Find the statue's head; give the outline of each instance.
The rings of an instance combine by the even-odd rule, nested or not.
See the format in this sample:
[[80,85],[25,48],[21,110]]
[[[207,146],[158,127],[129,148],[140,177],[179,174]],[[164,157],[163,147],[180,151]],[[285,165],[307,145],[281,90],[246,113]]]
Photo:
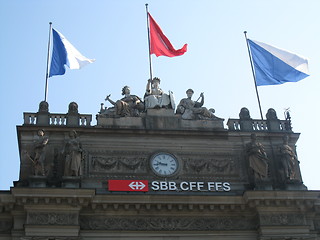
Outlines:
[[38,136],[44,136],[44,130],[43,129],[39,129],[37,132]]
[[256,134],[254,133],[252,133],[251,136],[250,136],[252,141],[255,142],[257,138]]
[[193,89],[188,89],[186,92],[186,93],[188,97],[192,97],[192,96],[194,93]]
[[160,84],[160,78],[156,77],[154,77],[151,82],[153,84],[158,83],[156,84]]
[[122,95],[129,94],[130,94],[130,87],[126,85],[126,87],[125,85],[122,89]]
[[74,130],[69,132],[69,137],[72,138],[76,138],[77,136],[77,132]]

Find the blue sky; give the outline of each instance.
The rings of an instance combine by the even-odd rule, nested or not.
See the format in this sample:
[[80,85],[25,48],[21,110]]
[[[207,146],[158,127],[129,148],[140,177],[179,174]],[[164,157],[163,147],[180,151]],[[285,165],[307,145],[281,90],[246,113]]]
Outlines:
[[[188,43],[188,52],[183,56],[171,58],[153,56],[153,75],[161,78],[161,89],[173,91],[177,101],[184,97],[186,89],[191,88],[195,91],[195,100],[202,91],[205,96],[205,107],[216,109],[216,115],[224,119],[237,118],[241,108],[246,106],[250,111],[251,117],[256,119],[260,117],[243,30],[247,30],[249,38],[282,48],[309,58],[310,77],[296,83],[289,83],[277,86],[264,86],[258,88],[264,117],[269,108],[275,108],[279,118],[283,119],[283,110],[290,107],[294,132],[302,133],[296,146],[303,179],[308,189],[320,189],[320,180],[318,172],[320,167],[317,139],[319,132],[318,121],[320,114],[317,108],[320,101],[320,82],[320,27],[320,1],[276,0],[248,0],[236,1],[196,0],[149,0],[149,11],[176,48],[182,47],[184,43]],[[142,97],[149,74],[145,1],[137,0],[90,1],[74,0],[41,1],[37,0],[20,1],[2,0],[0,4],[1,53],[0,64],[1,68],[0,89],[1,118],[0,123],[1,133],[0,190],[9,189],[13,181],[18,180],[19,172],[19,156],[16,129],[16,125],[23,125],[23,112],[37,112],[39,103],[44,99],[44,93],[49,21],[59,31],[84,55],[89,58],[95,58],[96,62],[91,64],[80,70],[67,70],[65,75],[50,78],[48,98],[50,113],[66,113],[70,102],[75,101],[79,106],[79,112],[92,114],[94,119],[107,94],[111,94],[111,98],[116,100],[121,98],[121,88],[125,85],[130,85],[132,93]]]

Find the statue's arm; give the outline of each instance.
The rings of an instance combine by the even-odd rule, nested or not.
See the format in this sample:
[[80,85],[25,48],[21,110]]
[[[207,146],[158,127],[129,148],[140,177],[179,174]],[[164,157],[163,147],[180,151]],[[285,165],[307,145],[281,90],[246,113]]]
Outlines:
[[109,101],[112,105],[116,105],[116,103],[110,99],[111,94],[110,94],[106,96],[105,101]]
[[146,94],[149,94],[147,95],[151,94],[151,79],[148,79],[148,81],[146,87]]
[[204,102],[204,94],[202,93],[200,94],[201,102],[196,101],[194,107],[197,107],[198,108],[203,106]]
[[137,96],[134,96],[134,102],[137,104],[144,102]]
[[201,99],[200,105],[203,106],[204,102],[204,94],[203,91],[200,95]]

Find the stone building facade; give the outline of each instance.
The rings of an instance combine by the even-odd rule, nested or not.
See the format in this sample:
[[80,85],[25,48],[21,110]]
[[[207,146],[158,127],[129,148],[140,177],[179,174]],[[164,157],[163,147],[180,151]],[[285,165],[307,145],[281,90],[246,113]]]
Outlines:
[[269,108],[266,120],[251,119],[248,109],[242,108],[238,119],[229,119],[224,125],[224,119],[215,116],[201,107],[183,116],[183,112],[175,113],[172,106],[125,112],[129,115],[121,115],[119,102],[115,102],[115,109],[101,107],[95,126],[91,125],[91,114],[79,114],[77,103],[71,103],[67,114],[50,113],[46,102],[41,102],[38,113],[24,113],[24,124],[17,127],[20,156],[20,175],[11,191],[0,191],[0,240],[27,240],[71,239],[78,240],[132,240],[149,239],[162,240],[221,239],[225,240],[238,239],[249,240],[320,239],[320,191],[308,191],[302,180],[295,148],[300,134],[292,131],[290,116],[283,120],[278,119],[274,110]]

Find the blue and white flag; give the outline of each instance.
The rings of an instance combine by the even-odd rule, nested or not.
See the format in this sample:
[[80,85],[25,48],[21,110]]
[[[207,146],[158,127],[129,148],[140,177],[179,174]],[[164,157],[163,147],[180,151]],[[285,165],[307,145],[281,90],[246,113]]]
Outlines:
[[61,75],[65,74],[65,65],[66,65],[71,69],[79,69],[86,65],[95,61],[94,59],[89,59],[85,57],[66,39],[61,33],[54,29],[52,29],[53,37],[53,46],[51,62],[49,78],[55,75]]
[[256,41],[250,40],[248,39],[255,71],[256,81],[256,86],[269,85],[273,85],[282,84],[288,82],[296,82],[308,76],[309,76],[308,64],[308,60],[305,58],[281,49],[271,46],[267,44]]

